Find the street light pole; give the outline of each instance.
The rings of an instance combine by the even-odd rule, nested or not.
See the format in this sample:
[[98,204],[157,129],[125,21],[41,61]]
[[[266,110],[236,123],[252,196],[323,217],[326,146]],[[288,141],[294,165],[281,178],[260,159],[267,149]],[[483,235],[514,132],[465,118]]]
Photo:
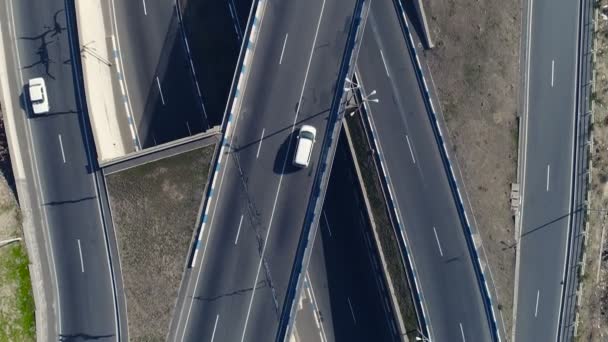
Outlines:
[[350,85],[344,88],[345,91],[349,91],[353,93],[357,90],[359,90],[361,97],[361,102],[358,102],[355,95],[355,99],[356,105],[348,106],[345,111],[349,112],[350,109],[350,116],[354,116],[355,112],[359,111],[361,106],[369,102],[379,103],[379,98],[372,98],[372,96],[376,95],[376,90],[372,90],[369,94],[366,95],[362,93],[362,87],[356,82],[346,77],[345,80]]

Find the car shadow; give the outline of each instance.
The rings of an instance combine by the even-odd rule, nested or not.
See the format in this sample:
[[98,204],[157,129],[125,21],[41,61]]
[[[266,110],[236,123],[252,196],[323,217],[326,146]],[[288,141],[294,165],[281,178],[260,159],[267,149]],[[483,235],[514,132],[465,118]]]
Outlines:
[[297,138],[298,131],[294,131],[288,135],[281,145],[276,155],[274,164],[273,169],[274,173],[279,174],[287,174],[295,172],[301,169],[293,165],[292,160],[295,149]]

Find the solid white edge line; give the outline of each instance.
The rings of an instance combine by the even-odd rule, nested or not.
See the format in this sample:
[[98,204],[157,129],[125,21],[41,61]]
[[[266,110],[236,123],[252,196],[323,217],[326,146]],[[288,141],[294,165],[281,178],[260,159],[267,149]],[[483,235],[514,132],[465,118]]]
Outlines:
[[256,155],[256,160],[259,156],[259,155],[261,148],[263,139],[264,137],[265,129],[265,127],[262,131],[259,143],[258,149]]
[[241,228],[243,220],[244,215],[241,215],[240,221],[239,223],[237,232],[234,244],[237,245],[238,240],[240,233]]
[[284,39],[284,41],[281,54],[280,57],[279,64],[282,64],[282,61],[286,45],[286,44],[288,37],[288,33],[287,33]]
[[216,331],[219,318],[219,313],[217,316],[216,314],[216,319],[215,321],[213,330],[210,342],[213,342],[214,340],[215,335]]
[[[43,228],[45,235],[47,235],[49,252],[47,250],[47,256],[50,256],[52,266],[51,275],[54,279],[53,285],[55,292],[57,307],[55,311],[57,318],[57,333],[63,332],[63,325],[61,305],[56,263],[55,262],[55,256],[53,252],[53,240],[49,230],[48,217],[46,206],[42,206]],[[10,11],[10,23],[7,23],[9,31],[8,36],[11,41],[14,48],[14,55],[18,69],[17,75],[21,85],[25,84],[23,74],[17,37],[13,1],[6,1],[7,11]],[[35,177],[34,182],[35,188],[39,189],[41,193],[36,196],[40,203],[43,203],[43,195],[44,191],[36,158],[33,157],[38,154],[36,152],[36,147],[34,143],[32,129],[29,120],[25,122],[28,147],[34,152],[29,154],[29,158],[34,170],[33,172]],[[2,80],[6,80],[5,76]],[[23,112],[27,113],[27,109]],[[35,185],[37,181],[38,186]]]
[[[285,172],[281,172],[277,189],[269,221],[268,228],[264,241],[255,280],[252,286],[252,293],[242,333],[241,342],[244,342],[249,318],[256,290],[262,264],[265,256],[265,252],[269,235],[271,231],[273,219],[284,174]],[[321,22],[323,16],[326,0],[323,0],[321,11],[318,21],[309,58],[304,80],[298,103],[301,103],[307,79],[315,49]],[[293,134],[301,106],[298,106],[291,128],[291,133]],[[284,170],[287,162],[287,158],[284,159],[282,171]],[[287,152],[290,150],[291,144],[291,140],[288,144]]]
[[165,105],[165,100],[163,94],[162,88],[160,83],[159,78],[160,77],[156,76],[156,81],[159,91],[161,98],[162,104]]
[[416,159],[415,159],[413,151],[408,135],[406,135],[406,138],[411,155],[414,165],[416,163]]
[[[575,85],[573,91],[572,111],[570,112],[576,114],[572,116],[572,135],[571,146],[574,146],[570,150],[570,161],[569,170],[570,180],[574,176],[574,155],[576,147],[576,122],[578,117],[577,108],[577,102],[578,88],[580,81],[578,70],[580,59],[579,51],[578,50],[580,38],[580,12],[581,6],[576,5],[576,14],[577,20],[576,22],[577,30],[575,46],[577,50],[575,57],[576,62],[574,63],[573,70]],[[563,268],[560,285],[561,289],[559,303],[559,309],[558,324],[556,324],[556,336],[560,335],[559,331],[562,326],[560,319],[563,312],[563,303],[565,295],[565,284],[569,251],[569,244],[566,247],[566,254],[564,255]],[[571,232],[571,226],[568,222],[566,241],[566,244],[570,238],[568,236]],[[574,182],[570,181],[569,194],[573,193]],[[573,196],[569,196],[568,205],[569,211],[572,205]]]
[[78,248],[79,252],[81,268],[81,272],[84,273],[84,264],[83,259],[81,246],[80,239],[77,239]]
[[433,226],[433,229],[436,240],[439,250],[441,256],[443,257],[443,256],[442,248],[440,242],[438,238],[438,234],[437,234],[435,226]]
[[64,163],[66,163],[66,159],[64,150],[62,142],[62,138],[61,134],[58,134],[59,143],[62,156],[63,162]]
[[513,324],[511,330],[511,339],[515,340],[517,328],[517,312],[519,303],[519,282],[521,258],[521,244],[523,232],[523,227],[525,195],[525,190],[527,163],[528,126],[529,116],[530,76],[530,67],[532,39],[533,9],[534,0],[529,0],[528,3],[527,19],[529,19],[527,23],[527,45],[525,53],[526,54],[525,77],[525,85],[524,102],[525,100],[524,113],[525,120],[524,129],[524,134],[525,144],[522,155],[522,171],[520,204],[519,227],[519,233],[516,238],[520,245],[516,252],[514,287],[512,317]]

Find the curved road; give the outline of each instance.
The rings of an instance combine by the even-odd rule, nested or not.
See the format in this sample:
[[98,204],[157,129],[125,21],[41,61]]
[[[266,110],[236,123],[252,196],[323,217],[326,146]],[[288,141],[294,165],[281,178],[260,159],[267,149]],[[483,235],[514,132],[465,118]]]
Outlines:
[[432,125],[424,100],[422,87],[417,78],[414,61],[410,54],[395,6],[391,0],[376,0],[372,3],[357,64],[359,81],[368,93],[375,89],[380,103],[368,103],[368,115],[372,118],[388,176],[390,180],[395,203],[417,274],[432,341],[493,341],[493,335],[490,320],[465,237],[466,233],[459,216],[438,145],[433,132]]
[[[17,137],[26,147],[21,150],[28,184],[28,194],[32,201],[34,223],[40,242],[48,251],[47,256],[51,279],[46,279],[47,301],[55,300],[55,311],[48,314],[57,319],[55,326],[50,326],[49,338],[53,340],[69,341],[82,339],[117,340],[117,326],[114,293],[95,177],[97,166],[87,121],[80,100],[85,100],[74,82],[76,76],[70,50],[74,27],[66,19],[66,13],[73,13],[73,2],[57,0],[7,0],[1,8],[3,41],[6,52],[11,99],[15,110]],[[29,106],[19,107],[28,78],[43,77],[46,81],[51,111],[47,114],[34,117]]]

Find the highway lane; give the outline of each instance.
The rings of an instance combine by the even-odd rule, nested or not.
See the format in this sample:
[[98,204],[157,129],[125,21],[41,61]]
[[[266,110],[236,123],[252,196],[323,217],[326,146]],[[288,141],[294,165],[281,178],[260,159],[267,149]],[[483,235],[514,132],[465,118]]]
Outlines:
[[358,60],[358,77],[366,93],[376,90],[379,103],[369,103],[366,108],[372,119],[391,185],[400,220],[403,224],[414,267],[417,273],[432,340],[440,341],[491,341],[493,335],[490,324],[490,317],[482,298],[482,293],[465,238],[466,233],[459,217],[437,142],[433,133],[431,121],[424,103],[422,89],[416,77],[415,66],[408,50],[393,2],[389,0],[377,0],[372,3]]
[[527,93],[526,97],[527,125],[525,153],[523,159],[523,190],[518,262],[519,268],[516,304],[515,341],[555,341],[557,334],[566,258],[573,163],[576,75],[579,9],[579,2],[560,0],[554,1],[530,0],[528,9],[530,16],[529,26],[524,28],[528,33]]
[[[235,118],[230,148],[219,177],[215,196],[210,205],[210,213],[197,266],[187,287],[187,298],[178,315],[176,340],[269,341],[275,338],[286,292],[304,219],[304,209],[308,204],[330,108],[355,4],[354,0],[325,1],[315,0],[308,2],[268,2],[260,30],[247,88],[242,90],[242,108]],[[309,169],[297,169],[292,166],[294,129],[305,123],[317,127],[317,139]]]
[[219,1],[207,0],[187,1],[181,7],[183,15],[183,25],[188,40],[197,81],[204,100],[204,106],[210,126],[221,124],[230,92],[234,74],[238,61],[242,41],[252,7],[253,0],[225,0]]
[[393,315],[388,306],[390,302],[383,279],[382,272],[361,193],[358,186],[352,186],[358,182],[353,171],[353,164],[344,135],[342,136],[337,148],[329,184],[318,231],[315,240],[300,303],[302,308],[297,314],[294,333],[298,341],[399,341]]
[[[144,148],[191,135],[205,130],[209,127],[201,98],[197,93],[177,14],[174,0],[142,1],[114,0],[108,2],[106,10],[111,20],[107,23],[116,39],[128,98],[129,107],[135,122],[137,135]],[[121,125],[127,125],[126,117],[120,117]]]
[[[51,328],[49,339],[72,340],[80,338],[97,338],[103,340],[116,340],[117,328],[112,280],[101,217],[95,179],[96,163],[87,121],[85,119],[79,90],[74,82],[75,74],[70,48],[72,38],[68,31],[75,28],[67,22],[66,13],[73,13],[73,3],[57,0],[45,1],[24,0],[20,1],[8,0],[2,5],[3,38],[6,50],[11,99],[17,109],[21,103],[21,110],[15,114],[17,135],[28,149],[23,151],[23,161],[26,166],[36,228],[47,241],[39,241],[48,248],[49,266],[51,279],[44,279],[53,296],[46,299],[55,306],[56,326]],[[28,79],[41,76],[46,81],[51,110],[48,115],[33,116],[29,105],[23,106],[23,93]]]

